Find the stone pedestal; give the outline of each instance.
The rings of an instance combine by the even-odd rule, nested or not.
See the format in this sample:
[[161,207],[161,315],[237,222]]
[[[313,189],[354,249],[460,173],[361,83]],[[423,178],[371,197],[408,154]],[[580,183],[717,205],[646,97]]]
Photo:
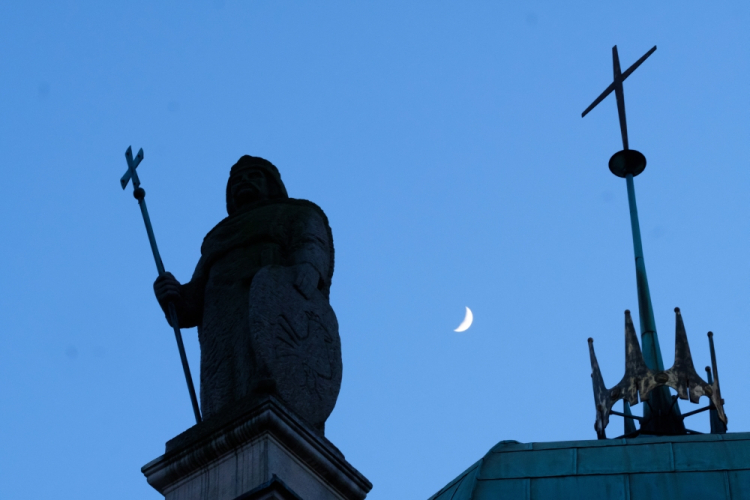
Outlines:
[[349,463],[334,445],[285,408],[279,400],[270,396],[240,404],[227,414],[219,415],[192,428],[167,443],[165,454],[144,466],[142,470],[150,485],[171,500],[363,500],[372,487],[371,483]]

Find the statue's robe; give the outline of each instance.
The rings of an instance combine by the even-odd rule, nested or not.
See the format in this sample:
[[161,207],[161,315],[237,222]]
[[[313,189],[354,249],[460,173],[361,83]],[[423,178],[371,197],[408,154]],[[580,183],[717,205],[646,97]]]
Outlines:
[[[335,404],[341,380],[341,355],[336,318],[328,302],[334,259],[333,241],[326,216],[318,206],[305,200],[281,199],[262,203],[227,217],[208,233],[201,248],[201,257],[190,282],[181,287],[182,302],[178,307],[181,328],[197,326],[201,349],[201,407],[204,418],[209,418],[229,405],[252,395],[261,385],[274,387],[277,393],[290,407],[320,430]],[[308,264],[317,271],[317,288],[306,298],[294,285],[298,270]]]

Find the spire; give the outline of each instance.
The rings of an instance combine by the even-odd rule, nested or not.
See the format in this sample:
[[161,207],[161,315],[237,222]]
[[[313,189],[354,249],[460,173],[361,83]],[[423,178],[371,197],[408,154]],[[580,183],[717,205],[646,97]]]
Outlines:
[[[657,333],[646,270],[635,192],[634,177],[642,173],[646,166],[646,159],[640,152],[629,149],[625,108],[623,81],[644,61],[656,50],[656,45],[651,49],[623,73],[620,68],[619,56],[615,45],[612,50],[614,80],[607,88],[581,115],[584,116],[613,91],[615,92],[622,140],[623,150],[613,155],[609,162],[609,168],[613,174],[626,180],[634,252],[639,315],[643,357],[649,369],[663,371],[664,367]],[[649,407],[643,412],[646,417],[651,410],[661,414],[671,412],[673,408],[679,413],[679,407],[672,403],[668,388],[661,388],[652,394]]]
[[[621,72],[618,52],[615,45],[612,50],[613,64],[613,81],[582,114],[582,118],[611,93],[615,92],[623,149],[613,155],[609,161],[609,169],[615,175],[626,180],[636,274],[641,340],[639,345],[629,310],[625,314],[626,358],[626,373],[618,385],[606,390],[593,349],[593,341],[589,339],[595,400],[597,407],[596,431],[601,440],[611,414],[625,417],[625,433],[630,434],[636,430],[633,420],[640,420],[639,433],[658,434],[683,434],[693,432],[686,429],[683,423],[684,417],[712,408],[719,422],[726,424],[726,416],[723,411],[723,401],[720,396],[711,333],[709,337],[712,351],[713,374],[714,384],[704,382],[695,371],[680,310],[675,308],[676,319],[675,342],[675,362],[671,369],[665,371],[655,322],[646,269],[635,193],[634,178],[644,171],[646,164],[645,155],[629,148],[623,85],[624,80],[656,50],[656,45],[625,71]],[[682,415],[677,402],[678,397],[696,403],[702,395],[712,399],[708,407]],[[642,417],[634,417],[630,411],[630,405],[638,404],[639,395],[645,403]],[[619,398],[624,400],[623,413],[613,411],[612,406]],[[678,393],[674,396],[670,395],[669,387]]]
[[636,69],[656,50],[656,45],[624,72],[621,72],[617,46],[613,46],[612,51],[614,80],[596,100],[582,113],[582,118],[613,91],[615,92],[622,140],[623,150],[613,155],[609,162],[609,167],[613,174],[626,180],[636,268],[636,277],[640,322],[641,336],[643,344],[644,358],[649,368],[663,370],[663,364],[657,335],[644,258],[635,193],[634,177],[642,173],[646,165],[646,159],[640,152],[629,149],[624,96],[623,82]]

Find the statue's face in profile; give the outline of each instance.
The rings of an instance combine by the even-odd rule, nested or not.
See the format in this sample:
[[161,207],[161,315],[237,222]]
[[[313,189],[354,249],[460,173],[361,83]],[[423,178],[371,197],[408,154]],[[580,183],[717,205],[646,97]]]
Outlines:
[[262,170],[250,167],[243,169],[232,175],[231,194],[233,200],[234,206],[238,209],[253,203],[267,199],[269,197],[269,193],[266,176]]

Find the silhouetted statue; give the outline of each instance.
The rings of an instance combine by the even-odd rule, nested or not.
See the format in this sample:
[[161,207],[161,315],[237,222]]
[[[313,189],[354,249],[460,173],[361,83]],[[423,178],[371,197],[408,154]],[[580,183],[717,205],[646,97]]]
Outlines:
[[318,206],[308,201],[289,198],[276,166],[261,158],[244,156],[232,167],[226,191],[227,217],[208,233],[201,248],[201,257],[190,282],[182,285],[169,273],[156,280],[154,290],[163,309],[169,301],[175,302],[181,328],[197,326],[201,350],[201,376],[200,397],[203,416],[207,419],[241,400],[258,394],[275,393],[294,411],[321,432],[335,404],[341,383],[342,367],[338,323],[328,300],[334,264],[333,240],[326,216]]

